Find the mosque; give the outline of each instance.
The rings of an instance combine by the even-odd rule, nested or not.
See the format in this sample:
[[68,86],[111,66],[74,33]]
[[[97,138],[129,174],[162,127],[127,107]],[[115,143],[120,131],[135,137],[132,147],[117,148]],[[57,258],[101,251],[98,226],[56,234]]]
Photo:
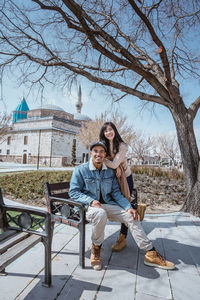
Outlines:
[[0,143],[0,161],[7,162],[13,162],[26,164],[47,165],[45,166],[56,167],[66,166],[71,163],[72,151],[72,144],[76,145],[76,162],[81,163],[89,160],[89,150],[79,141],[77,136],[82,124],[90,119],[81,113],[82,103],[82,97],[81,88],[79,85],[78,98],[76,105],[77,113],[73,114],[66,112],[60,107],[55,105],[47,104],[35,109],[30,110],[24,97],[13,113],[12,125],[9,130],[6,136],[3,137]]

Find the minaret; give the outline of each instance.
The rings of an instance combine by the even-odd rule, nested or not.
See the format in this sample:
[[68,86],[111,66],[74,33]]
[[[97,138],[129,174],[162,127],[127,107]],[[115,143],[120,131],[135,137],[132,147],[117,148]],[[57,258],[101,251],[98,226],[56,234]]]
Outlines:
[[81,113],[81,109],[83,104],[82,103],[82,99],[81,101],[82,97],[81,86],[79,85],[78,95],[78,99],[76,103],[77,113]]

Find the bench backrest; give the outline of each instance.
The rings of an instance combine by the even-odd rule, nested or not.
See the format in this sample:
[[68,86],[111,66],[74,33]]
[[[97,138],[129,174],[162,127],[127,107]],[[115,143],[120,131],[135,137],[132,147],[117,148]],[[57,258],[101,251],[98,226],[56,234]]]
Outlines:
[[70,198],[68,193],[70,185],[70,182],[65,182],[53,183],[51,184],[47,182],[45,184],[45,194],[49,195],[50,196],[54,196],[60,198]]
[[51,197],[61,198],[64,199],[68,199],[70,198],[68,193],[70,184],[70,182],[62,182],[49,184],[51,183],[47,182],[44,184],[45,196],[46,202],[49,213],[55,213],[57,209],[56,203],[55,202],[50,200]]
[[47,182],[44,185],[45,193],[45,197],[47,205],[48,212],[52,215],[52,219],[55,221],[58,221],[72,226],[79,227],[83,220],[84,224],[85,222],[85,209],[83,205],[75,201],[74,201],[70,198],[68,193],[70,185],[70,182],[65,182],[53,183],[51,184]]

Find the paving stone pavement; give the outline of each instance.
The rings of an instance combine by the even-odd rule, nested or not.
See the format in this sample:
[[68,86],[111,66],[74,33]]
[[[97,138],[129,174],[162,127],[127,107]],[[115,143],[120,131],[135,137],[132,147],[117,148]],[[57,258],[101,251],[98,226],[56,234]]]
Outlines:
[[6,269],[8,276],[0,276],[0,299],[3,300],[38,300],[42,299],[55,300],[108,300],[163,300],[167,299],[176,300],[200,300],[200,219],[185,213],[171,213],[173,214],[153,215],[147,215],[142,223],[146,232],[158,251],[176,264],[176,270],[168,271],[150,267],[144,265],[144,252],[138,249],[132,237],[129,232],[127,240],[127,247],[119,253],[111,253],[111,247],[119,233],[120,224],[108,222],[106,228],[102,254],[103,260],[103,269],[100,271],[95,271],[91,269],[89,260],[90,254],[90,245],[91,225],[86,225],[86,269],[81,269],[78,264],[79,257],[78,248],[79,238],[77,230],[69,226],[59,225],[55,228],[53,241],[52,262],[53,284],[51,288],[46,288],[41,285],[43,278],[44,256],[43,245],[39,243],[14,262]]

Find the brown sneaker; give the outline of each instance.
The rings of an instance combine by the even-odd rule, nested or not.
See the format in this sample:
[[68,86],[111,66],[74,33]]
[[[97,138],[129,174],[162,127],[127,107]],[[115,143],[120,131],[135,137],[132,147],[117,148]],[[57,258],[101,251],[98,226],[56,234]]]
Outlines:
[[126,239],[125,235],[120,233],[118,240],[116,242],[112,247],[112,251],[114,252],[118,252],[122,250],[122,249],[126,247]]
[[175,267],[174,263],[170,262],[166,260],[155,250],[156,251],[152,250],[154,251],[147,251],[145,255],[144,263],[145,265],[157,267],[162,269],[169,270],[175,269]]
[[102,266],[101,255],[101,246],[95,246],[93,243],[92,246],[90,259],[91,265],[94,270],[101,270]]
[[142,221],[144,218],[145,213],[146,209],[146,204],[142,203],[139,203],[137,209],[138,217],[139,221]]

